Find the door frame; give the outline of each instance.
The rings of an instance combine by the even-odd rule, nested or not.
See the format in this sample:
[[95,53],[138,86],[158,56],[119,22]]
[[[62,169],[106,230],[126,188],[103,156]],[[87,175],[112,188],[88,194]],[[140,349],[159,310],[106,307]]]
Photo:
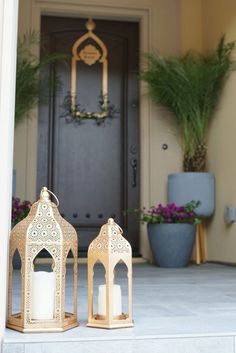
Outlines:
[[[31,10],[31,28],[35,28],[36,32],[40,32],[40,25],[41,15],[72,17],[91,17],[95,19],[131,21],[139,22],[140,28],[140,53],[150,52],[151,34],[151,18],[152,8],[151,4],[148,0],[146,5],[140,3],[132,5],[128,4],[124,4],[119,6],[109,6],[100,4],[96,4],[91,0],[87,0],[85,4],[78,0],[71,0],[69,4],[66,4],[61,1],[49,0],[27,0],[27,3]],[[140,107],[140,115],[139,119],[140,133],[140,205],[149,205],[151,200],[150,165],[150,132],[151,102],[147,94],[143,83],[140,83],[140,93],[139,97]],[[30,133],[27,134],[28,146],[31,152],[28,156],[28,163],[31,167],[26,169],[26,180],[30,181],[27,185],[31,189],[27,194],[33,194],[37,199],[36,190],[37,152],[37,121],[35,118],[30,127]],[[150,258],[150,250],[147,238],[146,228],[140,225],[140,251],[144,258]],[[32,178],[32,166],[35,166],[34,174],[36,178]],[[39,55],[39,49],[37,54]]]

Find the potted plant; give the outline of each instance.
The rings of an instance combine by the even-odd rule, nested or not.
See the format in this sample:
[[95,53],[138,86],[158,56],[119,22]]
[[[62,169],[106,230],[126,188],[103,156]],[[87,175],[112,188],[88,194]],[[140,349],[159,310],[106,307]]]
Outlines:
[[[48,55],[44,55],[39,58],[35,55],[32,52],[33,47],[40,45],[40,36],[34,31],[24,35],[22,39],[18,38],[17,51],[16,82],[15,105],[15,123],[16,127],[22,120],[29,117],[28,112],[35,107],[39,99],[40,99],[46,102],[49,98],[50,90],[52,86],[59,88],[61,84],[60,80],[56,77],[48,74],[43,74],[43,70],[50,65],[60,60],[65,60],[65,55],[63,54],[56,53]],[[16,170],[13,170],[13,196],[15,196],[16,184]]]
[[53,85],[59,88],[61,84],[60,80],[56,77],[51,77],[51,75],[43,74],[43,70],[50,65],[60,60],[65,60],[66,56],[63,54],[56,53],[45,55],[43,55],[39,58],[32,53],[33,46],[40,45],[40,38],[38,34],[34,32],[30,32],[25,34],[22,39],[18,38],[17,53],[16,82],[15,111],[15,123],[17,124],[25,118],[30,110],[35,107],[39,99],[48,99],[50,89]]
[[199,218],[195,215],[195,210],[199,205],[199,201],[192,201],[183,206],[178,206],[174,203],[163,206],[162,204],[150,207],[147,211],[145,208],[140,211],[136,211],[139,213],[141,222],[146,223],[148,228],[148,234],[150,245],[155,263],[162,267],[183,267],[187,266],[190,260],[195,240],[196,228],[196,224],[200,222]]
[[174,113],[175,122],[181,136],[181,142],[183,153],[183,169],[184,173],[176,173],[169,176],[168,185],[168,198],[169,202],[175,202],[182,204],[194,199],[201,199],[201,205],[197,211],[200,216],[209,216],[213,213],[215,200],[214,191],[214,176],[211,174],[206,174],[207,168],[207,145],[208,129],[226,80],[229,76],[230,72],[236,68],[235,61],[230,57],[235,46],[235,42],[226,43],[223,35],[216,48],[212,51],[206,54],[200,54],[193,52],[189,52],[184,55],[163,58],[160,54],[150,54],[146,55],[148,66],[141,71],[139,78],[147,83],[150,95],[155,103],[160,104],[164,106]]

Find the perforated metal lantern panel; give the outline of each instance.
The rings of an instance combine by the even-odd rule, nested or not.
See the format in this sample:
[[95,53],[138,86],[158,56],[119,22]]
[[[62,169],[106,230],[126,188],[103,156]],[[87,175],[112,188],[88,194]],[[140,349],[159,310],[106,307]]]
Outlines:
[[[102,226],[99,234],[91,243],[88,250],[88,322],[87,326],[91,327],[110,328],[133,327],[132,312],[132,250],[130,244],[122,235],[123,231],[114,221],[111,217],[106,224]],[[116,266],[121,261],[127,266],[128,288],[128,313],[123,313],[118,317],[113,316],[112,307],[113,309],[112,286],[114,283],[114,270]],[[93,312],[94,276],[94,267],[97,261],[100,261],[103,265],[105,270],[106,286],[106,315],[103,317]]]
[[[77,263],[78,245],[77,234],[74,228],[66,221],[61,216],[56,205],[50,199],[49,191],[45,186],[41,191],[39,200],[33,204],[27,217],[20,222],[12,229],[10,237],[9,279],[8,312],[8,316],[7,327],[24,332],[40,332],[63,331],[78,325],[77,314]],[[53,264],[52,268],[55,275],[55,299],[53,320],[38,320],[32,319],[32,288],[31,275],[34,270],[34,260],[42,249],[46,249],[53,259]],[[12,263],[14,254],[17,249],[19,253],[22,265],[21,270],[21,309],[19,313],[13,314],[12,309],[12,291],[13,267]],[[65,292],[66,262],[68,254],[71,250],[74,258],[73,270],[74,286],[73,313],[65,313]]]

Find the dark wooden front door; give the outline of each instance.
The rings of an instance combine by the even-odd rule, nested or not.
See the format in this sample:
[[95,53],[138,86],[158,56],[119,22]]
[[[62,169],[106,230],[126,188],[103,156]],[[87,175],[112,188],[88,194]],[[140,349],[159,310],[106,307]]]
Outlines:
[[[62,116],[63,110],[62,105],[64,98],[70,89],[71,75],[71,69],[70,64],[58,63],[51,69],[63,81],[63,86],[59,93],[53,94],[49,105],[41,104],[39,108],[37,192],[46,184],[58,197],[60,201],[60,211],[68,221],[75,226],[79,234],[79,249],[86,252],[88,246],[91,241],[98,233],[101,226],[111,216],[123,229],[125,235],[132,245],[134,253],[139,254],[139,224],[133,215],[124,216],[123,211],[137,207],[139,203],[139,148],[138,85],[136,74],[138,67],[138,55],[139,29],[137,23],[115,21],[95,20],[96,28],[94,32],[103,40],[108,50],[108,74],[109,100],[119,112],[111,119],[107,119],[104,124],[97,125],[94,120],[87,120],[79,124],[73,122],[69,124]],[[49,39],[44,51],[64,53],[70,55],[72,46],[76,39],[86,32],[85,23],[87,19],[66,18],[43,16],[41,20],[41,31]],[[101,90],[101,75],[97,65],[89,67],[81,66],[77,79],[79,102],[88,111],[96,111]]]

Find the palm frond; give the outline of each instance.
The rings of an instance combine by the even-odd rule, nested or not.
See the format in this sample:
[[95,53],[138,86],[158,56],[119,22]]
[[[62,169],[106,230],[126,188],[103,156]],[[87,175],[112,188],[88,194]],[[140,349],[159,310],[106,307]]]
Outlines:
[[43,99],[49,95],[50,87],[54,86],[55,87],[60,88],[61,83],[58,77],[42,74],[43,69],[60,60],[66,60],[67,58],[64,54],[52,53],[54,54],[45,55],[39,59],[32,52],[33,46],[38,46],[41,44],[40,37],[36,32],[32,31],[25,34],[22,39],[18,39],[17,54],[16,83],[15,108],[15,120],[16,124],[24,118],[27,112],[31,110],[37,103],[40,98]]

